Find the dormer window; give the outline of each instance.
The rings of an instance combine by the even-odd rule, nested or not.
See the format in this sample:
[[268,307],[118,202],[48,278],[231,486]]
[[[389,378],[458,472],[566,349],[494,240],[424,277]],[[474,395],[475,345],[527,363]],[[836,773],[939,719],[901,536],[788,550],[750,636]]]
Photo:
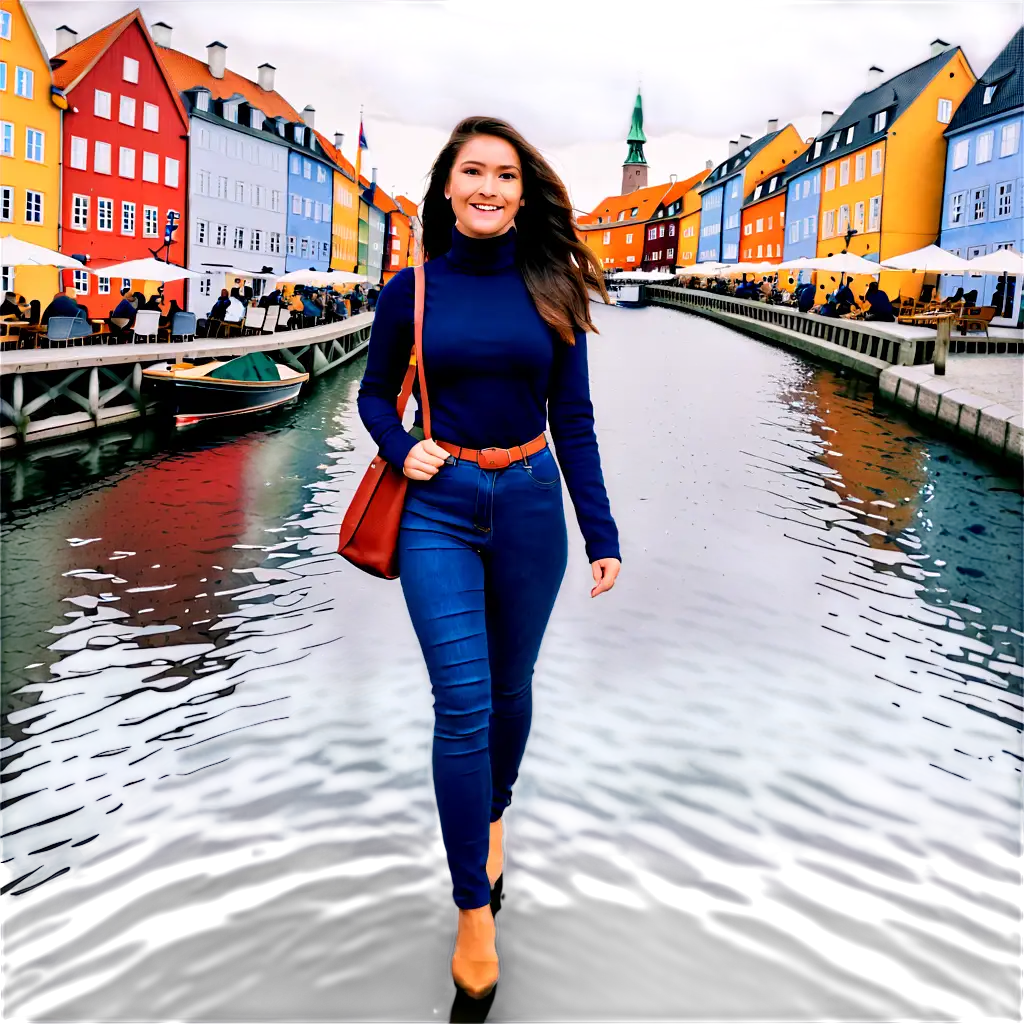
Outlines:
[[286,127],[285,122],[281,119],[279,117],[276,121],[276,127],[277,133],[280,137],[284,138],[286,133]]
[[882,131],[886,128],[887,122],[887,110],[882,110],[875,114],[873,120],[873,132],[877,133]]
[[834,152],[837,148],[839,143],[840,135],[839,133],[835,133],[832,137],[829,149],[829,152]]
[[759,184],[755,188],[753,198],[756,202],[761,196],[763,186]]
[[617,221],[623,221],[625,218],[625,211],[623,210],[618,213],[617,217]]
[[775,190],[778,180],[777,175],[770,180],[769,187],[769,193]]
[[815,144],[813,156],[814,154],[814,158],[819,157],[822,151],[823,140],[817,140]]
[[305,127],[296,124],[293,128],[293,137],[294,141],[300,144],[304,144],[305,138]]
[[635,218],[638,214],[638,208],[634,207],[635,208],[632,208],[630,212],[630,216],[631,218]]
[[852,125],[847,128],[846,138],[845,141],[848,146],[853,140],[855,129],[855,125]]
[[257,130],[262,130],[266,116],[260,111],[251,107],[250,112],[250,127]]
[[983,99],[983,104],[987,105],[991,103],[994,97],[998,87],[998,85],[989,85],[984,88]]
[[210,93],[205,90],[199,90],[196,94],[195,104],[197,109],[204,112],[208,112],[210,108]]
[[222,106],[222,115],[224,119],[234,123],[237,123],[238,118],[237,103],[224,102]]

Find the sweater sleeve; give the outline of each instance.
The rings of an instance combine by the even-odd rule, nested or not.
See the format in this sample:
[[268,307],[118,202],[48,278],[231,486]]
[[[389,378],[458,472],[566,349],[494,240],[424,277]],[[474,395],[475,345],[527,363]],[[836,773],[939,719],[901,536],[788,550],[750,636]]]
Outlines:
[[548,401],[548,417],[556,453],[586,546],[587,557],[592,562],[605,557],[621,558],[617,528],[612,516],[603,478],[589,387],[586,333],[577,331],[572,347],[557,336],[551,388]]
[[405,430],[396,410],[396,403],[409,362],[413,345],[414,293],[414,270],[406,267],[384,286],[378,298],[368,348],[367,360],[357,399],[357,407],[362,421],[385,459],[401,471],[410,450],[418,440]]

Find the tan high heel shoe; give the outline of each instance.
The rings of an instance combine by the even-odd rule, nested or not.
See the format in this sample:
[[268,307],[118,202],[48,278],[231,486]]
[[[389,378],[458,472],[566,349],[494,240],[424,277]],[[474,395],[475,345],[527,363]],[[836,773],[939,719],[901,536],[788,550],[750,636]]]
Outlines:
[[490,822],[490,843],[487,849],[487,880],[490,884],[490,888],[495,889],[495,884],[502,876],[502,872],[505,868],[505,826],[500,818],[496,821]]
[[452,978],[457,988],[472,999],[481,1000],[487,997],[496,986],[499,975],[499,964],[496,950],[494,921],[489,905],[471,910],[459,910],[459,922],[457,939],[451,963]]

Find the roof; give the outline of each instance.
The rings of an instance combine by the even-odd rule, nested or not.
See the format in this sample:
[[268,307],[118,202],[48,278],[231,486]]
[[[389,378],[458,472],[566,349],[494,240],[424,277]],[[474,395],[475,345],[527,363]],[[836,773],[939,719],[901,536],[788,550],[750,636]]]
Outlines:
[[403,212],[410,218],[414,218],[419,216],[418,206],[402,194],[394,198],[396,202]]
[[381,212],[388,213],[402,212],[390,195],[378,186],[374,194],[374,204]]
[[314,129],[313,134],[318,140],[325,153],[343,172],[348,177],[353,181],[355,180],[355,171],[352,165],[333,144],[328,140],[319,132]]
[[[807,169],[799,165],[799,155],[788,165],[764,175],[754,183],[753,189],[744,199],[742,207],[746,207],[785,193],[790,178],[802,172]],[[774,188],[768,187],[772,185],[774,179]]]
[[672,184],[657,205],[666,207],[680,199],[688,192],[707,177],[710,171],[704,169],[688,178]]
[[[1018,29],[1005,48],[970,90],[957,109],[947,129],[946,134],[960,130],[972,124],[1024,106],[1024,27]],[[993,85],[997,86],[989,104],[983,102],[986,88]]]
[[226,68],[222,79],[215,78],[210,72],[206,63],[175,49],[157,47],[176,89],[180,92],[200,87],[209,91],[215,99],[228,99],[237,94],[243,96],[246,102],[262,112],[268,118],[282,117],[291,122],[302,121],[301,115],[276,91],[263,90],[258,84]]
[[[901,114],[909,108],[929,83],[960,49],[954,46],[937,54],[884,82],[875,88],[859,95],[846,109],[828,130],[816,136],[815,141],[829,142],[833,136],[840,136],[836,148],[832,149],[830,143],[822,146],[821,154],[815,160],[813,143],[808,151],[806,160],[801,166],[801,170],[807,170],[832,161],[883,138]],[[883,110],[889,111],[885,128],[877,132],[873,130],[873,116]],[[847,128],[854,126],[853,138],[847,143]]]
[[[594,228],[599,226],[603,229],[610,221],[614,222],[619,212],[624,211],[628,214],[634,207],[639,211],[635,217],[629,216],[623,218],[624,222],[631,223],[647,220],[672,185],[664,183],[636,190],[626,195],[613,195],[602,200],[586,218],[578,218],[577,223],[580,228]],[[597,216],[602,217],[602,223],[597,225]]]
[[66,92],[74,88],[94,66],[101,56],[133,23],[137,23],[157,65],[170,88],[172,97],[184,124],[188,125],[188,114],[178,94],[179,90],[169,72],[160,50],[153,41],[142,17],[140,10],[136,8],[128,14],[93,33],[51,58],[54,85]]
[[704,185],[709,188],[743,170],[754,156],[785,129],[769,133],[753,141],[747,146],[715,167],[705,179]]

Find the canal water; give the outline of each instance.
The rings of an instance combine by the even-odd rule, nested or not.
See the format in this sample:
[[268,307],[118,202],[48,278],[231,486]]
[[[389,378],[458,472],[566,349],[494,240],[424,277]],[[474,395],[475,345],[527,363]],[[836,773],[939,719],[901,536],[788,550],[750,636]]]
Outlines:
[[[506,903],[497,923],[503,975],[489,1019],[1016,1019],[1019,1007],[1022,664],[1022,498],[1020,484],[877,405],[866,384],[696,317],[663,309],[597,308],[590,366],[603,463],[624,552],[619,584],[597,600],[569,501],[571,559],[536,671],[534,727],[507,822]],[[226,1020],[447,1019],[455,919],[429,773],[432,709],[426,674],[397,582],[370,579],[334,554],[341,515],[373,451],[354,408],[362,360],[323,379],[301,404],[240,433],[176,439],[125,430],[3,461],[2,570],[4,993],[7,1017],[30,1020]]]

